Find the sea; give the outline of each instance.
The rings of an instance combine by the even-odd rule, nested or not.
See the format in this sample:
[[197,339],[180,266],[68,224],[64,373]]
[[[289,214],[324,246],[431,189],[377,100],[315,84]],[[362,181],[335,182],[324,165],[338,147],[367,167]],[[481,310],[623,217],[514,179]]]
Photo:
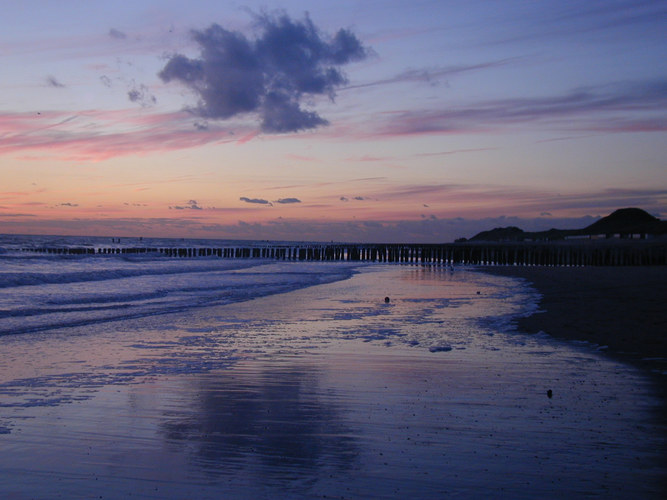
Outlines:
[[[660,498],[664,492],[665,424],[655,419],[660,402],[645,373],[605,357],[603,346],[555,340],[545,332],[531,336],[516,330],[516,319],[539,311],[539,293],[522,280],[486,274],[472,267],[348,262],[298,262],[264,258],[176,257],[161,253],[98,253],[97,249],[261,247],[280,243],[255,241],[0,235],[0,498],[349,498],[544,497]],[[92,253],[40,252],[44,249],[88,248]]]
[[[101,248],[120,252],[124,249],[159,248],[185,249],[235,247],[249,248],[267,246],[269,242],[253,241],[78,237],[0,235],[0,335],[19,334],[169,313],[194,308],[226,304],[344,279],[352,273],[351,266],[331,265],[267,265],[267,260],[253,259],[189,258],[167,257],[157,252],[130,254],[71,254],[54,252],[76,248],[96,251]],[[38,249],[50,249],[55,253],[41,253]]]

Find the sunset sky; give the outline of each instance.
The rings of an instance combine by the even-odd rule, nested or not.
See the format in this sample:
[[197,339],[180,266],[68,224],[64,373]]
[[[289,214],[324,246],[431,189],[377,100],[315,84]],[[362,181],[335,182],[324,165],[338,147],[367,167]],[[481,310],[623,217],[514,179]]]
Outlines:
[[130,2],[24,0],[3,3],[0,40],[0,233],[387,242],[447,242],[498,226],[518,225],[526,230],[582,227],[620,207],[640,207],[661,218],[667,218],[667,1],[363,0],[313,1],[137,0]]

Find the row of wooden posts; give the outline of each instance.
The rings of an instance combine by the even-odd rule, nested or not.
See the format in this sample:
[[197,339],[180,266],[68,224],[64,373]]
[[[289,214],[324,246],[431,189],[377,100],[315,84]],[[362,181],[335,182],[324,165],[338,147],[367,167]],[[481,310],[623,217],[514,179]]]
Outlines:
[[448,265],[460,264],[479,265],[531,265],[554,266],[606,266],[667,265],[667,243],[651,243],[585,245],[549,243],[521,244],[512,243],[484,244],[457,243],[453,244],[309,244],[218,247],[171,247],[161,248],[141,247],[65,247],[29,248],[25,251],[74,255],[95,254],[131,254],[158,253],[170,257],[192,258],[199,257],[215,257],[231,259],[256,258],[295,261],[348,261]]

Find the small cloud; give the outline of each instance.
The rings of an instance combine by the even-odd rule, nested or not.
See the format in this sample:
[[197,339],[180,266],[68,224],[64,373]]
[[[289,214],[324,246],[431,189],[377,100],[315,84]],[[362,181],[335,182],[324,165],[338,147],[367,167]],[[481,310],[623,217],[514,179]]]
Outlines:
[[270,201],[263,199],[259,199],[255,198],[253,199],[245,197],[240,197],[239,200],[247,203],[254,204],[259,204],[272,206],[272,204]]
[[358,201],[362,201],[369,200],[372,199],[367,197],[361,196],[355,196],[351,198],[344,196],[339,197],[340,201],[347,202],[351,200]]
[[65,85],[58,81],[55,77],[50,75],[46,79],[47,85],[54,88],[63,88],[66,86]]
[[99,77],[102,84],[109,88],[112,86],[112,81],[108,76],[104,75],[103,75]]
[[301,203],[301,200],[300,200],[296,198],[282,198],[274,202],[281,204],[286,204]]
[[133,102],[138,103],[143,107],[147,107],[156,104],[157,100],[154,95],[150,94],[148,87],[142,84],[138,85],[136,83],[132,82],[130,90],[128,92],[128,96],[129,100]]
[[56,206],[73,207],[78,207],[79,205],[75,203],[65,202],[67,203],[61,203]]
[[203,208],[199,206],[197,201],[195,200],[190,200],[184,205],[169,206],[169,209],[180,210],[203,210]]
[[429,205],[427,204],[423,204],[423,207],[428,208],[429,208]]
[[548,212],[541,212],[540,216],[545,217],[551,217],[552,215],[552,213]]
[[121,39],[126,39],[127,35],[124,33],[116,29],[112,28],[109,31],[108,35],[112,38],[120,40]]

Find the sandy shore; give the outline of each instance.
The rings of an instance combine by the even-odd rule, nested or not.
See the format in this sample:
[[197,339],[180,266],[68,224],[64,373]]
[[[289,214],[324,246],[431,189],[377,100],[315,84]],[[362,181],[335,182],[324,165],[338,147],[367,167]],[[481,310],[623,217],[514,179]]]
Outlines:
[[[656,369],[667,368],[664,363],[667,353],[667,267],[572,267],[566,268],[544,267],[487,267],[482,269],[492,274],[522,278],[531,283],[542,295],[541,312],[520,320],[518,326],[520,330],[532,333],[544,331],[555,337],[571,340],[583,340],[608,347],[609,353],[642,363]],[[655,358],[663,358],[662,362]]]

